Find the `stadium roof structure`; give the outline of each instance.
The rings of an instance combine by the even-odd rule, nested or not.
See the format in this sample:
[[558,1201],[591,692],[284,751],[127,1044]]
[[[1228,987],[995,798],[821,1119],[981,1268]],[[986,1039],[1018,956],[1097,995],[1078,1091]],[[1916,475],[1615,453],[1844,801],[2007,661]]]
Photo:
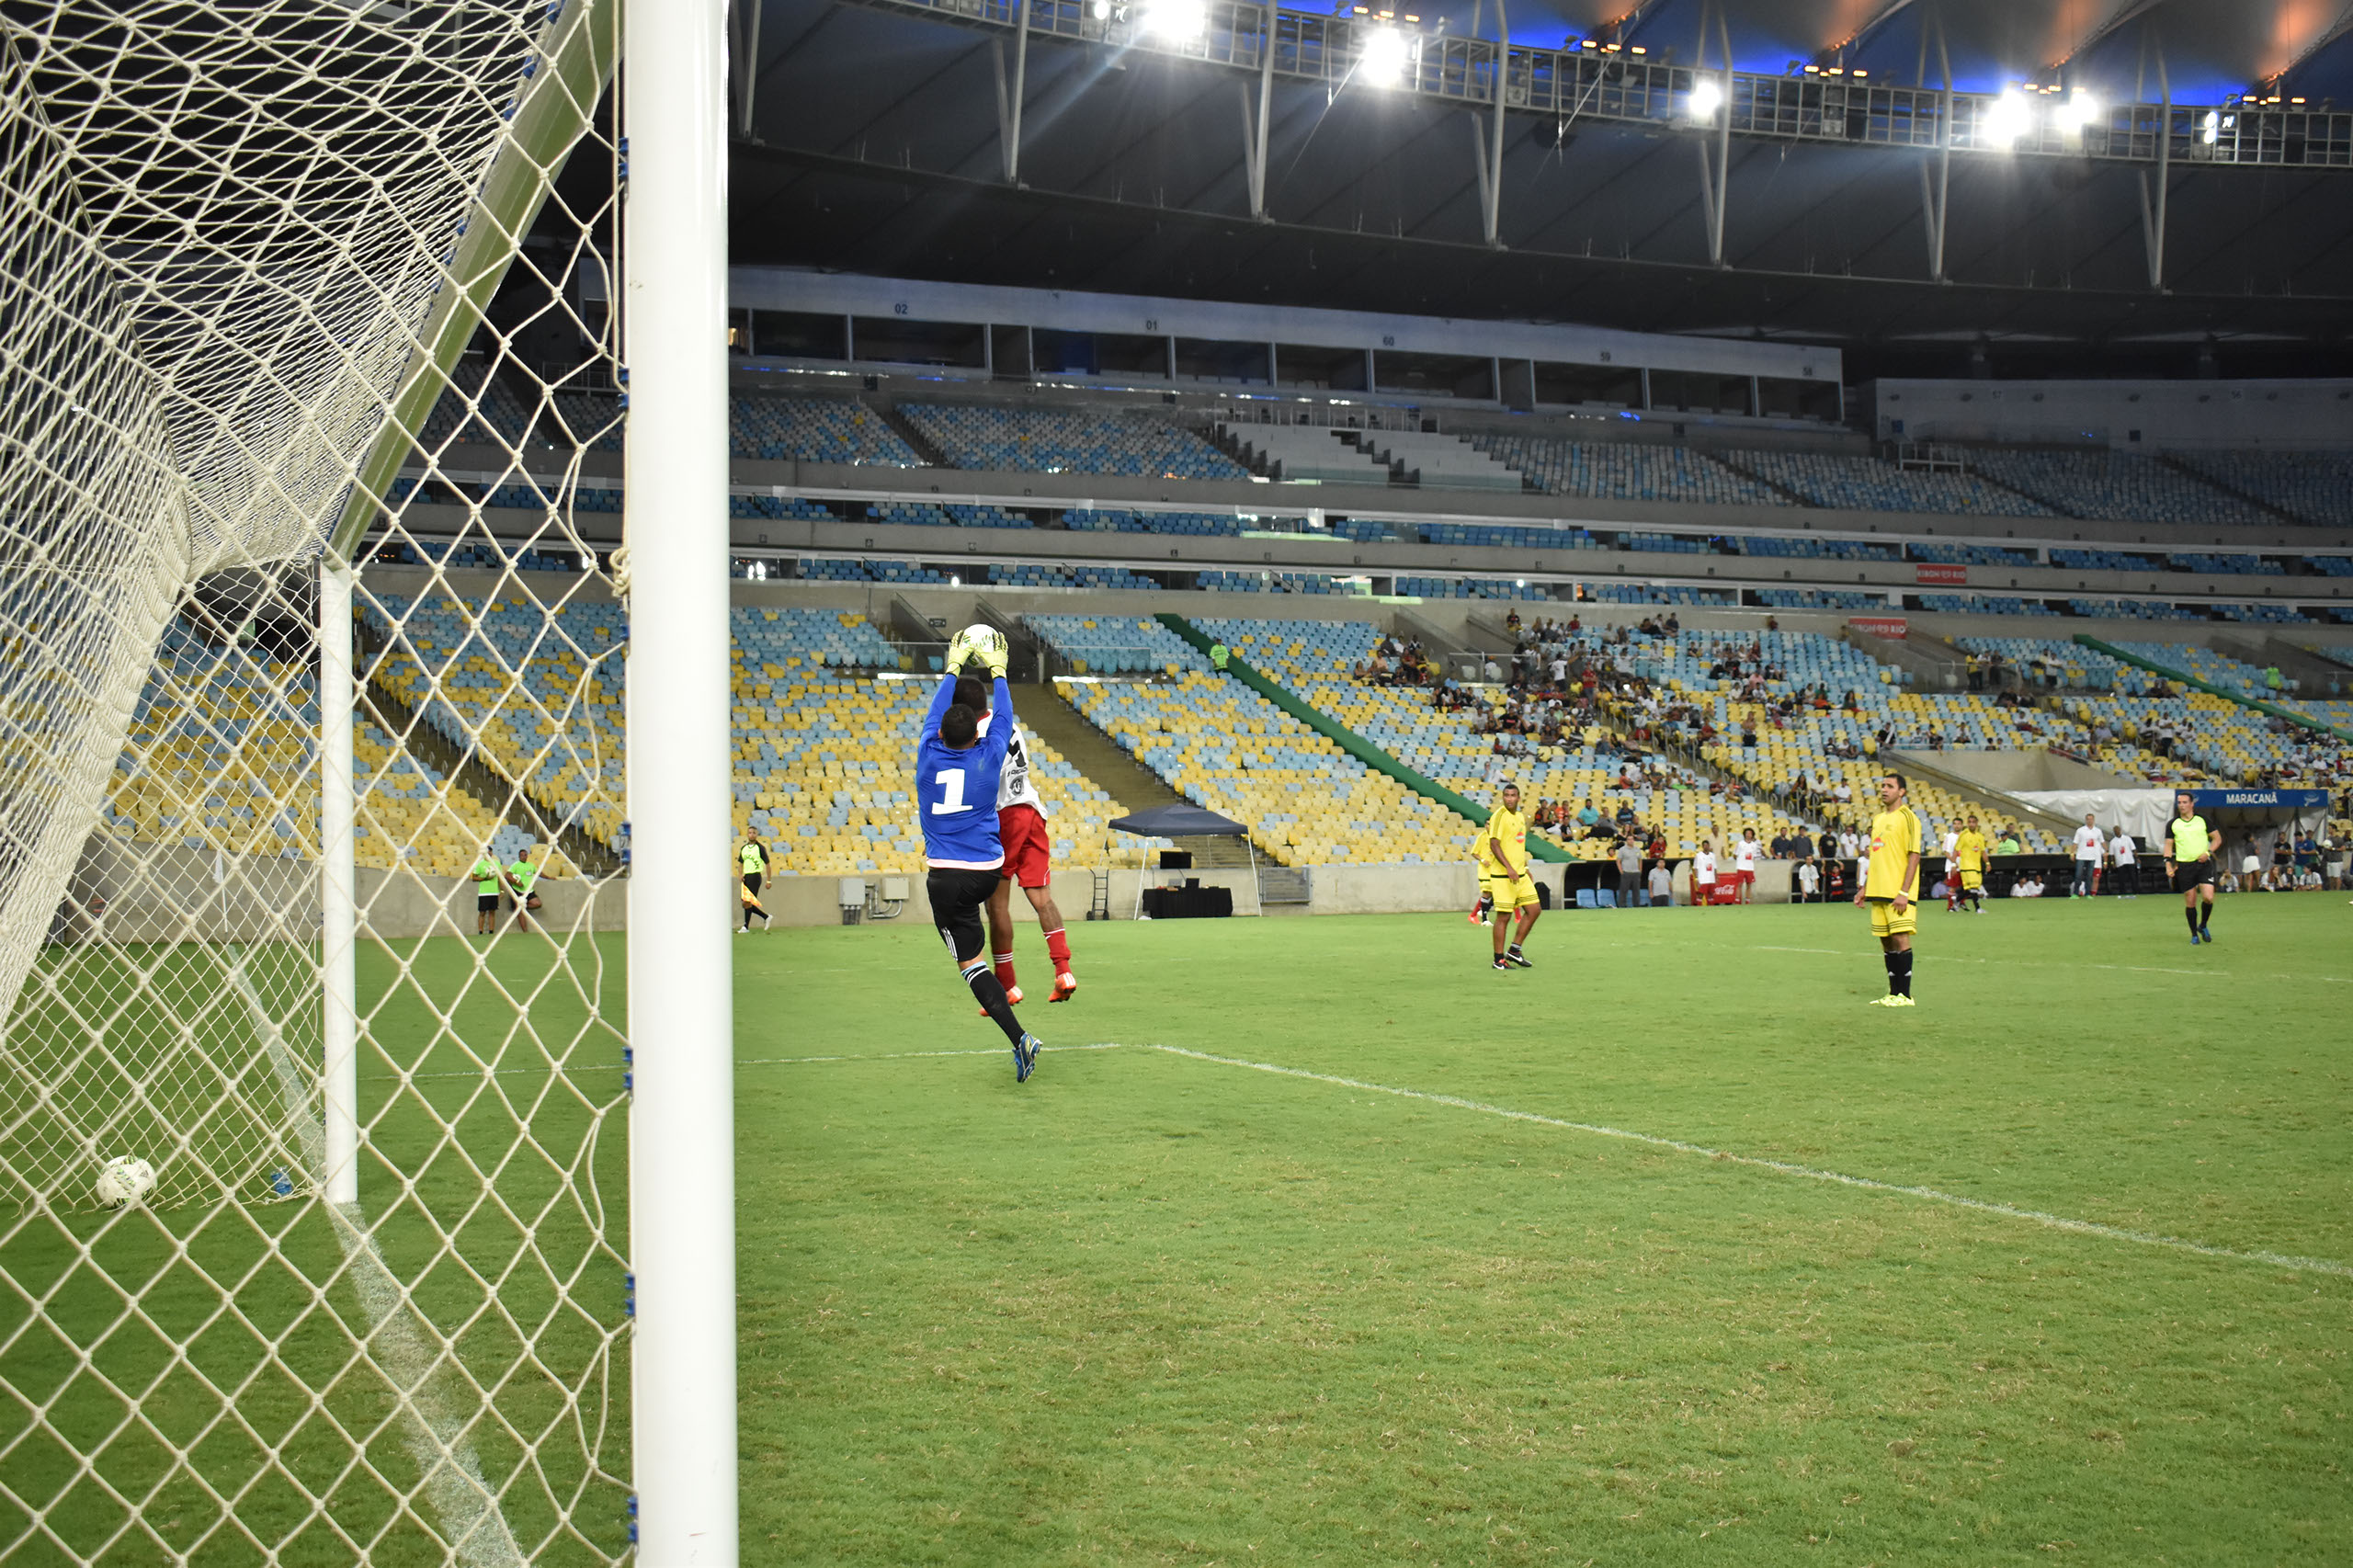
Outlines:
[[2346,349],[2353,278],[2353,12],[2299,0],[2102,0],[2088,6],[2025,0],[1647,0],[1630,8],[1454,0],[1411,13],[1389,0],[1309,12],[1242,0],[769,0],[743,13],[733,191],[735,259],[986,282],[1600,324],[1965,353],[1975,344],[2178,354],[2209,342]]

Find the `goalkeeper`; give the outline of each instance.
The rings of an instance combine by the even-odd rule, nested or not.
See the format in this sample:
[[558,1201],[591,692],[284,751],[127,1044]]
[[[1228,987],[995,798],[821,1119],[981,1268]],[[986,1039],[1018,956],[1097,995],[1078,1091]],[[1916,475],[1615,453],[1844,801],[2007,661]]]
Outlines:
[[[1006,650],[1001,638],[985,651],[975,651],[961,634],[948,651],[946,668],[923,722],[917,751],[916,803],[926,853],[926,891],[936,926],[972,994],[1011,1043],[1018,1082],[1025,1082],[1033,1070],[1040,1042],[1023,1029],[989,961],[981,915],[999,885],[1004,856],[995,806],[1006,753],[1014,729],[1012,703],[1004,676]],[[959,668],[975,658],[986,660],[993,678],[992,711],[1003,717],[983,734],[975,710],[955,700]]]

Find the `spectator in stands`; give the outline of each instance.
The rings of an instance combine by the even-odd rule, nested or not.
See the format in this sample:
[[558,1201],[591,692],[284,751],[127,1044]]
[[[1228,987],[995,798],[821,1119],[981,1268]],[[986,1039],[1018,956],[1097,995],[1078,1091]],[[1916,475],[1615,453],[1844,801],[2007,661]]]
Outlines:
[[1789,858],[1802,861],[1814,859],[1817,852],[1813,841],[1805,829],[1800,826],[1790,838]]
[[1575,823],[1581,834],[1590,837],[1601,821],[1601,814],[1594,800],[1589,796],[1587,801],[1575,814]]
[[1617,833],[1621,835],[1631,835],[1637,830],[1637,818],[1631,801],[1620,801],[1614,816],[1614,825]]
[[1502,670],[1492,655],[1484,659],[1482,672],[1483,680],[1489,684],[1496,684],[1502,680]]
[[1998,855],[2014,856],[2022,852],[2020,841],[2014,827],[2004,828],[1995,851]]
[[1230,651],[1222,641],[1213,641],[1209,652],[1209,657],[1215,671],[1222,672],[1226,670],[1230,657]]

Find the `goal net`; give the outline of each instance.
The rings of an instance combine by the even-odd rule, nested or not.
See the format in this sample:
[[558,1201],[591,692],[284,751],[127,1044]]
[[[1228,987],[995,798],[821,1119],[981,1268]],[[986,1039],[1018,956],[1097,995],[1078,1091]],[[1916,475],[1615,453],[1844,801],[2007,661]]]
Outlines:
[[0,1559],[12,1562],[610,1562],[630,1552],[621,723],[627,623],[608,567],[620,540],[620,384],[611,300],[621,163],[610,104],[619,8],[608,0],[211,0],[190,6],[17,0],[0,8]]

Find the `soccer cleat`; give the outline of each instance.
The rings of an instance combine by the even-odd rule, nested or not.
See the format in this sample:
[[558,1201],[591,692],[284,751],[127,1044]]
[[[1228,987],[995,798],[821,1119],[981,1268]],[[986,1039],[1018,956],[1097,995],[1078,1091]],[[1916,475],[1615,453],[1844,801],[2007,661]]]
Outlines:
[[1514,967],[1521,969],[1529,969],[1534,966],[1522,953],[1516,944],[1507,949],[1504,956],[1506,962]]
[[2201,926],[2199,934],[2200,939],[2205,943],[2211,944],[2214,940],[2210,930]]
[[739,937],[748,934],[748,927],[738,926],[733,934]]
[[[1006,996],[1008,1006],[1017,1006],[1024,999],[1023,993],[1017,985],[1006,987]],[[986,1017],[991,1016],[985,1007],[977,1008],[978,1016]]]
[[1907,995],[1891,994],[1873,1000],[1870,1005],[1889,1007],[1908,1007],[1915,1005],[1913,999]]
[[1508,972],[1511,967],[1504,957],[1496,954],[1493,959],[1491,968],[1497,971]]
[[1067,971],[1056,974],[1051,994],[1049,999],[1050,1003],[1066,1002],[1074,995],[1078,987],[1074,975]]
[[2197,946],[2200,944],[2201,938],[2197,931],[2193,929],[2191,933],[2191,946]]
[[1025,1083],[1033,1072],[1037,1057],[1043,1044],[1033,1035],[1025,1033],[1013,1048],[1017,1070],[1017,1083]]
[[1893,1005],[1901,1007],[1912,1007],[1916,1006],[1915,999],[1908,994],[1895,995],[1892,1000]]

